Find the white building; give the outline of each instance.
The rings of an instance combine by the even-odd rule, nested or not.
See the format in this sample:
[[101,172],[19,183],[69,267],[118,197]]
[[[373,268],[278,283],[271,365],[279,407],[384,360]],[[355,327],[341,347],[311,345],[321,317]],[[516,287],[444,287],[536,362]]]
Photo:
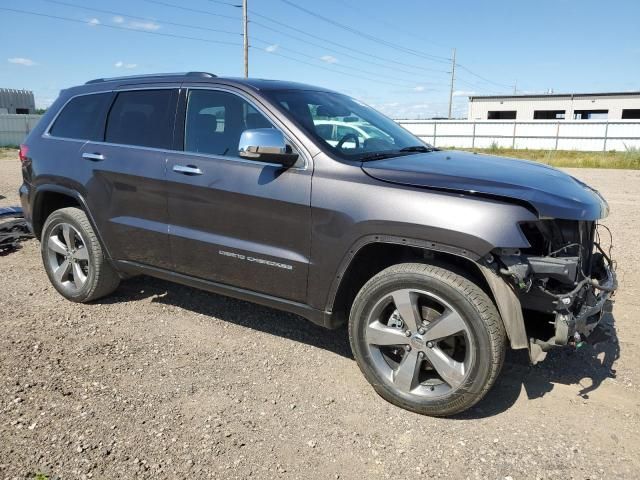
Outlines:
[[580,120],[597,119],[601,120],[640,119],[640,92],[598,93],[548,94],[491,96],[469,96],[468,120],[528,120],[537,119],[542,120],[571,119]]

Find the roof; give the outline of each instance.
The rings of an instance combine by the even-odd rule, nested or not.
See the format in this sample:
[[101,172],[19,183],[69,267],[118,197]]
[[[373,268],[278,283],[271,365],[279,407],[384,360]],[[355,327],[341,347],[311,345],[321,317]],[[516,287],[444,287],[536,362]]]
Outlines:
[[319,90],[326,91],[327,89],[300,83],[278,80],[259,79],[253,78],[223,77],[219,77],[214,74],[206,72],[180,72],[178,73],[162,73],[143,75],[128,76],[107,78],[100,78],[88,81],[85,85],[95,85],[107,83],[131,84],[157,83],[186,81],[202,83],[218,83],[242,85],[252,87],[257,90]]
[[589,93],[574,93],[552,94],[532,94],[510,95],[491,95],[483,96],[481,95],[469,96],[469,101],[480,100],[513,100],[528,99],[551,98],[587,98],[600,97],[623,96],[640,96],[640,91],[629,91],[627,92],[611,92]]

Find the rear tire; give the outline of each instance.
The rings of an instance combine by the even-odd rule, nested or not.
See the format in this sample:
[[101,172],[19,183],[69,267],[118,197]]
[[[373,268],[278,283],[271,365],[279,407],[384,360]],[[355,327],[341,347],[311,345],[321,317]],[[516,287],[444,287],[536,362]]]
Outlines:
[[349,322],[349,335],[352,349],[360,369],[379,395],[395,405],[417,413],[435,416],[448,416],[464,411],[478,402],[491,388],[501,369],[505,353],[506,336],[503,324],[494,304],[483,290],[466,278],[440,267],[415,263],[404,263],[387,268],[370,279],[359,292],[352,306]]
[[41,253],[45,269],[52,284],[61,295],[74,302],[85,303],[92,301],[112,293],[119,285],[120,277],[107,258],[101,245],[86,215],[80,208],[68,207],[53,212],[46,220],[42,231],[41,242]]

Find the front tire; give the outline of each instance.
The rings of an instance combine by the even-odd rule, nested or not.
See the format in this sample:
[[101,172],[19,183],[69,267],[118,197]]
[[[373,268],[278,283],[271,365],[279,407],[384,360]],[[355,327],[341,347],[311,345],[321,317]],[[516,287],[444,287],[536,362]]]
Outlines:
[[54,211],[46,220],[42,231],[41,242],[41,253],[45,269],[52,284],[61,295],[74,302],[86,303],[110,294],[118,287],[120,279],[116,271],[109,262],[99,241],[85,213],[79,208],[70,207]]
[[489,390],[500,372],[504,358],[506,337],[503,324],[494,304],[483,290],[466,278],[442,268],[419,263],[404,263],[387,268],[369,280],[359,292],[352,306],[349,322],[349,336],[354,355],[361,370],[378,394],[393,404],[418,413],[436,416],[452,415],[466,410],[478,402]]

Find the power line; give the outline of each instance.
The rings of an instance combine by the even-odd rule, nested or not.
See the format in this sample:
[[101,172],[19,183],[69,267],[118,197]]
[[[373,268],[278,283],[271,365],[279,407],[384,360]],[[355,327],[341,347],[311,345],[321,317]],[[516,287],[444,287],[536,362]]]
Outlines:
[[[382,75],[377,72],[353,68],[341,65],[334,65],[330,68],[326,66],[318,65],[275,52],[267,53],[331,72],[366,80],[372,80],[371,76],[367,77],[338,70],[336,68],[347,69],[351,72],[356,72],[377,76],[376,82],[403,88],[414,85],[403,84],[380,80],[378,77],[385,77],[396,81],[395,77]],[[183,39],[208,43],[235,46],[240,46],[240,43],[182,35],[144,30],[118,25],[113,25],[101,23],[91,25],[95,26],[165,37]],[[126,14],[111,10],[95,9],[57,0],[45,0],[47,2],[120,16],[131,18],[156,21],[185,28],[193,28],[214,31],[218,30],[193,25],[171,22],[165,22],[160,20]],[[84,20],[18,9],[6,8],[2,7],[0,10],[15,13],[41,17],[82,24],[86,25],[88,22]],[[316,60],[320,60],[313,56],[287,47],[280,47],[297,55]],[[144,0],[154,3],[162,4],[167,6],[184,9],[183,7],[156,0]],[[459,80],[460,82],[465,83],[473,88],[484,88]],[[217,16],[219,15],[212,12],[198,11]],[[255,40],[268,44],[272,43],[261,39]],[[406,72],[414,76],[416,72]],[[238,33],[225,31],[221,33]],[[221,15],[226,18],[237,18]],[[407,80],[398,79],[402,82]],[[353,57],[357,60],[363,60]],[[194,9],[186,9],[191,11]]]
[[[287,29],[292,30],[320,41],[331,44],[350,51],[355,52],[368,57],[399,65],[406,67],[413,68],[418,70],[448,73],[447,71],[431,69],[398,61],[393,59],[386,58],[371,54],[371,53],[350,47],[328,39],[324,38],[318,36],[271,18],[267,16],[251,10],[250,13],[255,16],[269,21]],[[252,20],[252,23],[262,26],[264,28],[271,28]],[[276,30],[283,35],[288,35],[282,31]]]
[[[157,0],[144,0],[146,1],[159,4],[164,6],[181,9],[182,10],[193,11],[194,9],[183,7],[179,5]],[[316,60],[316,57],[304,53],[287,47],[281,47],[282,49],[290,51],[292,53]],[[210,2],[233,7],[244,7],[244,5],[238,5],[220,0],[209,0]],[[267,29],[273,30],[277,32],[282,33],[280,30],[273,29],[270,27],[255,21],[251,21],[250,23],[255,24]],[[379,72],[375,72],[359,69],[360,72],[378,76],[386,76],[384,75],[380,75]],[[277,23],[281,23],[270,18],[251,11],[252,15],[256,15]],[[270,44],[271,42],[253,37],[256,40],[265,43]],[[195,10],[195,11],[203,13],[213,14],[214,13],[202,10]],[[334,65],[334,67],[341,68],[350,68],[340,65]],[[404,88],[409,85],[401,85],[396,83],[395,85]],[[245,74],[247,74],[248,69],[248,65],[245,65]],[[317,44],[313,44],[325,49],[327,48]],[[333,50],[333,51],[342,55],[344,53]],[[415,75],[415,72],[406,72],[413,75]],[[228,16],[222,15],[223,17],[228,18]],[[307,33],[301,30],[300,30],[301,33]],[[446,73],[443,70],[438,72]],[[216,16],[220,16],[220,14],[215,14]],[[284,57],[288,59],[292,57]],[[425,82],[417,82],[421,84]],[[388,76],[385,77],[394,79]],[[356,59],[359,58],[351,56]],[[335,71],[330,69],[329,69],[329,71]]]
[[[373,65],[399,72],[406,73],[412,75],[419,75],[417,71],[412,71],[397,67],[398,66],[387,65],[367,59],[359,57],[350,53],[347,53],[325,45],[306,40],[299,36],[286,32],[281,29],[277,29],[256,21],[251,21],[252,24],[276,33],[293,39],[299,42],[314,46],[328,52],[334,53],[369,65]],[[411,67],[427,72],[448,74],[448,71],[418,67]],[[370,54],[363,53],[360,55],[364,56],[384,61],[384,59]],[[257,15],[253,11],[252,14]],[[320,38],[318,37],[312,36],[315,38]],[[390,62],[394,62],[392,59]],[[255,35],[253,38],[256,39]]]
[[[335,68],[341,68],[356,71],[360,73],[364,73],[379,78],[381,77],[393,80],[398,80],[406,82],[408,83],[402,87],[415,87],[417,82],[393,77],[368,70],[361,69],[361,68],[356,69],[348,66],[335,63],[330,65]],[[288,47],[278,45],[278,48],[313,60],[321,60],[323,59]],[[253,37],[253,41],[258,41],[269,45],[274,43]],[[269,53],[275,53],[271,51],[266,51]],[[421,82],[419,83],[425,84],[425,82]]]
[[[267,16],[254,11],[250,10],[250,14],[274,23],[286,29],[292,30],[323,42],[332,44],[344,49],[354,52],[357,52],[364,56],[411,68],[422,71],[448,74],[448,71],[429,68],[409,64],[392,59],[388,59],[363,51],[311,34],[303,30],[296,28]],[[370,64],[374,64],[368,60],[363,60],[351,54],[335,50],[325,45],[321,45],[305,40],[300,39],[300,37],[285,32],[281,29],[276,29],[262,23],[252,20],[248,22],[263,28],[315,46],[362,62],[366,61]],[[159,0],[143,0],[145,1],[167,7],[225,18],[237,20],[235,17],[211,12],[207,10],[196,9],[190,8]],[[209,2],[228,6],[241,8],[242,5],[230,3],[220,0],[208,0]],[[392,68],[397,71],[398,67],[387,67],[378,63],[377,65],[387,68]],[[404,70],[405,73],[414,74],[417,73]]]
[[492,90],[482,86],[475,84],[463,79],[457,78],[456,82],[467,86],[476,90],[480,90],[486,92],[486,93],[495,94],[500,93],[495,90]]
[[[215,44],[221,44],[235,46],[241,46],[241,43],[221,41],[181,35],[143,30],[117,25],[113,25],[101,23],[97,23],[90,26],[107,28],[151,35],[191,40]],[[88,21],[78,19],[18,9],[0,7],[0,10],[15,13],[28,15],[76,23],[85,25],[89,25]],[[342,71],[308,62],[276,52],[269,52],[270,54],[285,58],[293,61],[335,73],[365,80],[371,80],[371,77],[362,76],[352,73],[342,72]],[[385,84],[402,88],[406,88],[406,85],[379,80],[376,80],[377,83]],[[113,12],[109,14],[121,15],[121,14]],[[250,47],[255,50],[257,47]],[[362,72],[366,74],[371,72]],[[299,51],[295,53],[301,54]],[[316,58],[310,56],[308,58]]]
[[223,5],[229,6],[237,8],[242,8],[242,4],[240,3],[236,3],[236,4],[221,0],[209,0],[210,2]]
[[236,22],[239,18],[233,16],[215,13],[206,10],[196,9],[191,8],[173,4],[165,2],[158,0],[143,0],[150,3],[151,3],[173,8],[175,8],[196,13],[204,14],[217,17],[235,20]]
[[[332,69],[321,65],[318,65],[276,52],[267,52],[261,49],[257,49],[256,47],[249,47],[258,51],[266,54],[278,56],[289,60],[307,65],[316,68],[321,69],[346,76],[348,76],[362,80],[366,80],[370,81],[372,77],[366,77],[354,74]],[[385,84],[397,87],[405,88],[407,86],[375,79],[375,82],[381,84]]]
[[474,72],[467,67],[458,63],[457,66],[462,69],[466,71],[472,75],[488,83],[498,86],[511,89],[514,85],[508,85],[499,83],[488,79]]
[[[309,15],[313,16],[333,25],[360,36],[381,44],[404,51],[419,57],[441,62],[448,62],[452,60],[445,57],[427,54],[396,44],[378,38],[365,32],[360,31],[329,18],[296,4],[290,0],[280,0],[280,1]],[[460,64],[455,65],[465,70],[469,73],[484,81],[492,84],[498,86],[511,89],[513,86],[496,82],[480,75]]]
[[239,33],[226,30],[221,30],[212,28],[180,23],[158,19],[156,18],[144,17],[127,14],[109,10],[100,9],[72,3],[70,3],[58,0],[41,0],[46,2],[70,7],[83,9],[89,11],[111,15],[119,16],[134,19],[148,21],[158,22],[163,24],[205,31],[235,35],[242,35]]
[[[251,10],[250,14],[276,24],[285,29],[292,30],[317,40],[337,46],[370,58],[418,70],[439,73],[450,74],[450,71],[440,70],[428,68],[374,55],[315,35]],[[429,58],[435,61],[450,62],[449,58],[429,55],[388,42],[386,42],[366,33],[356,30],[297,5],[288,0],[281,1],[308,14],[316,17],[376,42],[385,44],[425,58]],[[308,44],[334,52],[361,62],[365,61],[349,53],[341,52],[324,45],[319,45],[286,32],[281,29],[276,29],[260,22],[251,21],[251,23]],[[158,0],[143,0],[148,2],[172,8],[224,18],[238,20],[232,16],[211,12],[207,10],[195,9]],[[510,89],[514,86],[496,82],[480,75],[460,63],[456,63],[457,67],[486,82],[501,87]],[[209,2],[241,9],[242,5],[220,0],[208,0]],[[376,65],[386,68],[392,68],[398,72],[398,67],[388,67],[376,62]],[[414,74],[417,73],[404,70],[405,73]],[[368,63],[374,64],[370,60]]]
[[[95,24],[89,24],[93,27],[100,27],[121,30],[151,35],[167,37],[197,41],[215,44],[219,44],[235,46],[242,45],[239,43],[206,39],[195,37],[143,30],[116,25],[105,24],[101,23],[97,23]],[[53,15],[11,8],[0,7],[0,10],[10,12],[35,16],[48,18],[89,25],[88,21]]]
[[[168,25],[217,33],[223,33],[233,35],[241,35],[240,33],[231,31],[199,26],[190,24],[181,23],[149,17],[144,17],[116,11],[96,8],[58,0],[41,0],[46,2],[100,13],[125,17],[140,20],[153,21]],[[359,61],[389,69],[415,75],[415,72],[400,69],[362,59],[356,56],[306,40],[294,35],[289,34],[255,21],[253,23],[261,27],[281,34],[297,40],[332,52]],[[461,64],[457,63],[456,65],[464,70],[486,82],[499,86],[511,89],[514,86],[501,84],[490,80],[477,74]],[[178,8],[189,11],[194,11],[194,9],[187,8],[177,5],[161,1],[149,0],[144,0],[146,1],[173,8]],[[197,13],[205,13],[216,16],[222,16],[223,18],[236,19],[233,16],[221,15],[212,12],[200,10],[195,10]],[[210,2],[235,7],[240,7],[243,5],[237,5],[220,0],[209,0]],[[440,73],[450,73],[443,70],[427,69],[424,70]],[[303,54],[292,49],[282,46],[281,48],[291,51],[293,53]],[[254,39],[262,42],[269,43],[269,42],[254,37]],[[425,83],[419,81],[415,83]],[[308,56],[310,59],[315,57]],[[368,73],[377,74],[372,72],[366,72]]]
[[426,54],[379,38],[375,36],[348,26],[298,5],[289,0],[279,0],[282,2],[307,14],[320,19],[330,24],[377,43],[400,50],[418,57],[442,63],[446,63],[450,62],[450,58],[434,55]]
[[406,28],[399,27],[385,20],[373,15],[369,12],[363,12],[361,8],[343,0],[330,0],[334,3],[338,4],[342,7],[346,7],[357,12],[359,16],[365,17],[373,20],[407,36],[411,36],[421,41],[429,43],[440,48],[450,48],[427,39],[421,36]]

